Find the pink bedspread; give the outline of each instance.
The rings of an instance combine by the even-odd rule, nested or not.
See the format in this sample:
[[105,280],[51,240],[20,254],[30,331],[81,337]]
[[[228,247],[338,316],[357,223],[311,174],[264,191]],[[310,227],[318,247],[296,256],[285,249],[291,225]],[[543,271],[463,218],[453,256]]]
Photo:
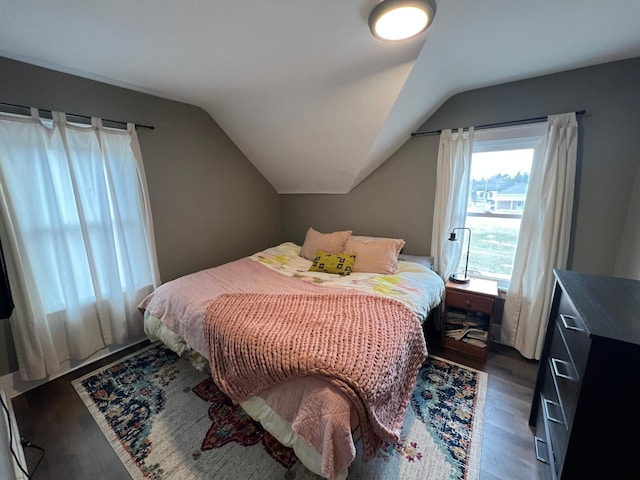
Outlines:
[[248,258],[242,259],[176,279],[160,286],[139,305],[139,309],[147,311],[162,321],[166,326],[186,340],[193,349],[208,357],[208,347],[204,329],[204,316],[209,305],[223,293],[336,293],[340,294],[349,293],[349,290],[320,286],[278,273]]
[[413,312],[399,301],[379,296],[359,293],[343,294],[228,294],[220,296],[208,309],[205,321],[209,343],[213,379],[234,402],[241,402],[269,388],[290,379],[312,375],[322,378],[338,388],[351,400],[358,413],[366,460],[372,459],[385,441],[396,441],[417,373],[426,358],[426,348],[420,324]]

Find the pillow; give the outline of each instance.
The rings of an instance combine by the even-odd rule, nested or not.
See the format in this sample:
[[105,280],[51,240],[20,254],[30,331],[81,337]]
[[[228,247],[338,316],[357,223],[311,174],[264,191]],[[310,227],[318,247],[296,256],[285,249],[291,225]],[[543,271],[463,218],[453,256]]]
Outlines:
[[396,270],[399,252],[405,244],[403,239],[377,238],[370,237],[363,240],[351,237],[347,240],[346,250],[356,255],[356,259],[353,270],[355,272],[362,272],[386,274],[394,274]]
[[351,230],[347,231],[341,231],[325,234],[318,232],[312,228],[309,228],[307,232],[305,240],[300,253],[301,256],[309,260],[314,260],[317,254],[318,250],[322,250],[328,253],[340,253],[345,251],[346,242],[351,235]]
[[412,262],[420,264],[430,269],[433,269],[433,257],[431,256],[414,255],[408,254],[402,254],[402,253],[398,255],[398,260]]
[[379,237],[366,236],[356,235],[352,235],[351,238],[367,243],[372,241],[379,240],[383,240],[387,238]]
[[313,271],[337,274],[343,276],[348,275],[352,272],[354,263],[356,259],[355,255],[348,253],[332,254],[319,249],[317,254],[309,271]]

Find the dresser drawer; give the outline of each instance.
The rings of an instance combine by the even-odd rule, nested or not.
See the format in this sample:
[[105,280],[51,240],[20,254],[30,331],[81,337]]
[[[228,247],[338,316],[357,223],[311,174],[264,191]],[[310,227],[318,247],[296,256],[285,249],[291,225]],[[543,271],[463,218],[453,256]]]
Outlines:
[[[542,473],[541,478],[545,480],[554,480],[557,478],[557,474],[552,446],[548,436],[546,422],[542,408],[540,408],[538,412],[536,423],[536,434],[534,438],[535,446],[536,459],[543,464]],[[545,396],[541,395],[540,400],[542,405]]]
[[560,300],[559,311],[556,323],[560,330],[579,377],[583,376],[585,369],[591,342],[588,332],[581,318],[573,308],[567,298],[563,295]]
[[570,426],[574,416],[579,395],[580,387],[580,375],[578,370],[566,344],[561,326],[557,323],[554,327],[554,333],[551,344],[548,360],[548,373],[551,377],[556,388],[561,405],[562,404],[567,424]]
[[493,314],[494,299],[478,295],[448,290],[446,294],[446,302],[447,306],[453,306],[467,310],[489,314]]
[[554,381],[554,377],[549,366],[547,364],[542,391],[540,408],[545,419],[545,427],[553,455],[556,468],[561,468],[568,443],[569,437],[569,428],[567,422],[563,404]]

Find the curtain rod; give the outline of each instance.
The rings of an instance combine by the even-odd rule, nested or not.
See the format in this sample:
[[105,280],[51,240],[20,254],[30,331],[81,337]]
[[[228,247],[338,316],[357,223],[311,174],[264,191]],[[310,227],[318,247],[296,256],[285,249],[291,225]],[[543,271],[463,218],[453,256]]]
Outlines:
[[[31,107],[15,104],[3,102],[0,102],[0,105],[16,108],[30,110]],[[66,113],[66,115],[73,117],[86,119],[90,120],[93,118],[90,116],[70,113]],[[128,122],[119,121],[107,119],[101,119],[105,122],[126,125]],[[139,124],[134,124],[136,128],[144,128],[154,130],[155,128],[154,126]],[[39,112],[45,112],[51,114],[52,112],[51,110],[38,108]]]
[[[494,123],[475,126],[473,130],[478,130],[501,127],[510,126],[523,125],[545,121],[548,119],[547,115],[542,117],[536,117],[518,120],[501,122]],[[424,136],[440,134],[442,133],[442,129],[438,130],[423,132],[412,132],[411,135],[412,137],[417,136]],[[576,116],[580,116],[586,114],[586,110],[583,109],[575,112]],[[466,126],[463,130],[468,129]]]

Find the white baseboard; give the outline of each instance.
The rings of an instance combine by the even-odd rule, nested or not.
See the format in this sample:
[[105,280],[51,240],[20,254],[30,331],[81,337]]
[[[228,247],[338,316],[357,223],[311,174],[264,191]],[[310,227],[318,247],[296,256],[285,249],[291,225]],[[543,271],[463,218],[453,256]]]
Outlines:
[[29,381],[22,380],[19,371],[12,372],[0,377],[0,389],[3,389],[8,398],[13,398],[70,372],[113,354],[137,344],[148,340],[146,336],[143,337],[134,339],[130,343],[118,346],[114,348],[107,347],[97,352],[81,363],[72,365],[69,361],[63,362],[59,371],[55,374],[41,380]]

